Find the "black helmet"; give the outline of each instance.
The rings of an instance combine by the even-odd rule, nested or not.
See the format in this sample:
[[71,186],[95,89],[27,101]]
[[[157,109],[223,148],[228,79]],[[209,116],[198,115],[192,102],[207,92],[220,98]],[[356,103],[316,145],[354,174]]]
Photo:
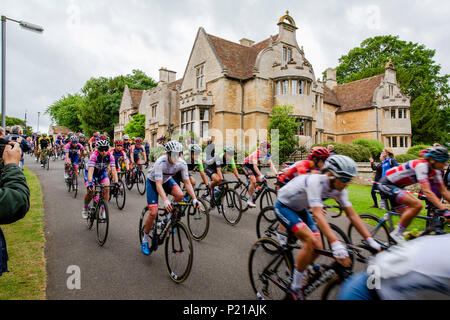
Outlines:
[[426,157],[430,157],[434,159],[435,161],[440,162],[444,162],[448,161],[450,157],[448,152],[446,148],[440,146],[438,147],[431,147],[427,149],[424,155]]

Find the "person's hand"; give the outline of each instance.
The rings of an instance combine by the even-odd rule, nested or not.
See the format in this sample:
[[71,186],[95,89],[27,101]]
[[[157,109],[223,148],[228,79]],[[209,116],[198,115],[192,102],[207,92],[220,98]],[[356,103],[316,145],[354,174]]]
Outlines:
[[92,182],[88,182],[87,188],[89,192],[92,192],[93,190],[93,183]]
[[331,244],[331,247],[333,255],[337,261],[339,263],[345,267],[350,267],[351,265],[351,261],[346,247],[339,241],[336,241]]
[[259,177],[259,178],[262,182],[263,180],[264,182],[265,176],[261,174]]
[[19,164],[21,157],[21,149],[19,144],[15,142],[9,142],[9,145],[5,146],[4,152],[3,155],[4,165],[13,164],[19,165]]
[[193,199],[193,202],[194,208],[199,209],[200,209],[200,203],[197,199]]
[[169,200],[165,200],[164,203],[164,209],[165,207],[166,211],[170,212],[174,209],[173,208],[170,201]]
[[369,160],[371,163],[374,162],[374,160],[371,156]]

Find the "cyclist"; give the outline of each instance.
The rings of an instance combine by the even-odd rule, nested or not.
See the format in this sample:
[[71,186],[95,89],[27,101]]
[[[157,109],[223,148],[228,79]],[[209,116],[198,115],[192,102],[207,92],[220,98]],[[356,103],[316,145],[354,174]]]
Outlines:
[[[144,146],[143,145],[143,141],[140,137],[136,138],[136,144],[131,146],[130,151],[131,169],[135,164],[140,167],[139,168],[141,172],[143,164],[144,163],[148,162],[147,161],[147,159]],[[143,163],[142,162],[139,156],[142,154],[143,155],[144,161]]]
[[81,155],[84,150],[84,147],[79,143],[79,139],[76,135],[72,135],[70,139],[71,141],[65,147],[65,175],[64,175],[67,180],[68,176],[68,169],[70,165],[72,165],[75,178],[76,180],[78,177],[78,170],[80,158]]
[[[202,148],[197,144],[193,144],[189,146],[189,154],[184,156],[184,160],[187,165],[189,173],[189,178],[192,186],[195,187],[197,182],[191,173],[193,170],[198,170],[200,174],[205,185],[208,186],[209,184],[204,168],[204,162],[201,156],[202,154]],[[178,185],[181,185],[182,175],[181,177],[181,172],[178,172],[173,178]]]
[[[93,197],[94,186],[95,184],[108,185],[110,184],[110,180],[108,176],[108,169],[115,169],[115,161],[114,156],[108,154],[109,148],[109,144],[107,140],[99,140],[96,145],[97,150],[94,151],[91,156],[85,171],[85,184],[88,191],[85,196],[84,201],[84,207],[82,213],[83,220],[88,218],[88,212],[89,204]],[[117,170],[111,170],[113,178],[115,184],[119,183],[118,182]],[[103,193],[106,201],[109,201],[109,188],[104,188]],[[118,186],[122,189],[122,186]]]
[[43,132],[42,137],[39,138],[38,142],[40,149],[40,157],[39,159],[41,163],[41,167],[44,167],[44,165],[42,162],[42,158],[44,154],[45,150],[46,151],[48,155],[49,150],[50,152],[51,142],[49,138],[48,138],[46,133],[44,133]]
[[79,136],[79,143],[83,146],[84,150],[82,150],[81,154],[81,158],[83,158],[88,154],[89,150],[89,146],[87,141],[86,140],[86,136],[82,133],[80,133]]
[[[450,245],[450,234],[437,236],[425,236],[408,242],[403,246],[396,246],[379,254],[369,262],[369,268],[371,275],[365,271],[354,275],[344,281],[338,296],[338,300],[448,300],[450,295],[450,255],[446,254]],[[374,285],[369,288],[369,284]]]
[[65,145],[70,142],[70,138],[73,134],[73,132],[69,132],[66,137],[65,141],[64,142]]
[[[342,205],[347,216],[358,231],[367,241],[370,246],[379,251],[381,246],[371,237],[364,224],[352,207],[346,188],[357,173],[356,163],[350,157],[335,154],[326,160],[324,168],[325,174],[299,175],[279,190],[275,208],[276,218],[301,241],[303,246],[298,253],[291,287],[293,299],[303,299],[302,283],[306,268],[318,257],[314,253],[314,249],[322,249],[322,243],[319,228],[331,244],[331,248],[334,256],[338,262],[347,267],[351,264],[347,249],[337,238],[323,214],[323,201],[332,198],[337,199]],[[312,210],[312,216],[308,209]]]
[[35,137],[34,138],[34,155],[37,159],[38,158],[40,154],[39,149],[40,145],[39,147],[39,140],[41,137],[41,133],[39,132],[37,132]]
[[60,134],[58,135],[57,136],[55,140],[55,147],[57,153],[63,146],[62,136]]
[[131,145],[131,141],[129,135],[124,135],[123,138],[123,148],[125,152],[126,152],[128,157],[130,157],[130,153],[129,153]]
[[450,157],[448,151],[443,147],[429,147],[423,154],[423,159],[412,160],[386,172],[386,176],[381,179],[378,186],[380,193],[390,200],[392,210],[402,214],[395,230],[389,234],[398,244],[403,244],[405,241],[403,234],[406,229],[421,210],[423,206],[421,201],[402,188],[419,182],[422,192],[427,198],[437,209],[441,210],[441,214],[450,219],[450,212],[431,189],[430,184],[434,183],[437,187],[439,193],[448,201],[450,201],[450,193],[445,187],[441,173]]
[[253,198],[257,182],[263,182],[265,178],[259,169],[258,166],[259,163],[265,164],[269,164],[273,172],[278,176],[278,173],[272,162],[269,151],[270,151],[271,145],[268,141],[264,141],[260,143],[259,149],[254,152],[245,159],[242,168],[248,179],[251,183],[248,190],[249,198],[247,203],[250,207],[255,208],[256,206]]
[[158,214],[158,197],[161,196],[165,209],[170,213],[173,209],[171,203],[167,197],[167,194],[172,194],[175,202],[179,202],[183,199],[183,194],[179,185],[174,181],[173,177],[180,171],[183,182],[188,193],[192,199],[195,207],[199,207],[199,202],[196,197],[190,181],[187,164],[180,158],[183,151],[183,147],[180,142],[170,141],[165,145],[166,154],[157,159],[153,166],[149,171],[147,182],[147,202],[149,210],[149,215],[145,222],[143,240],[141,244],[141,250],[144,255],[150,255],[151,252],[148,244],[149,234],[155,220]]
[[222,153],[217,154],[208,161],[206,162],[207,166],[205,172],[211,180],[210,187],[211,200],[214,200],[212,195],[216,196],[215,186],[223,182],[224,178],[222,168],[229,164],[231,167],[236,178],[241,185],[243,183],[240,179],[234,159],[235,150],[234,146],[225,146]]
[[93,137],[91,137],[88,143],[89,144],[89,148],[93,153],[96,147],[96,144],[99,140],[99,132],[95,132],[93,135]]
[[109,154],[114,157],[115,161],[115,165],[117,172],[120,172],[122,168],[120,167],[120,163],[122,160],[125,164],[125,168],[126,166],[127,170],[130,166],[128,158],[124,150],[123,149],[123,141],[119,140],[115,140],[115,148],[111,150],[110,150]]
[[325,164],[325,160],[329,158],[330,155],[328,149],[324,147],[314,147],[311,151],[308,157],[308,160],[299,161],[294,164],[286,169],[282,170],[278,177],[277,182],[277,186],[281,188],[294,178],[297,176],[315,171],[319,171],[323,168]]

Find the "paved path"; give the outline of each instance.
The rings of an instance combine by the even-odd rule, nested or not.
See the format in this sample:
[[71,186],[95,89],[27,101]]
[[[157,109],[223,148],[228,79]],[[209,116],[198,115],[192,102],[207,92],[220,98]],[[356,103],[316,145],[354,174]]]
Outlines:
[[[245,213],[237,226],[231,227],[215,211],[211,213],[209,234],[202,242],[194,242],[194,261],[190,277],[182,284],[178,285],[171,281],[167,273],[162,247],[149,257],[141,255],[137,231],[141,211],[146,204],[145,197],[138,194],[136,187],[128,192],[124,211],[119,211],[114,202],[110,202],[110,227],[107,242],[104,247],[98,247],[96,240],[95,225],[92,231],[88,230],[81,214],[85,189],[81,188],[76,200],[66,191],[63,175],[63,161],[50,162],[50,171],[42,170],[32,157],[26,156],[25,165],[40,178],[44,196],[47,273],[47,299],[202,299],[224,300],[255,299],[248,280],[247,262],[250,248],[256,240],[256,218],[259,211],[254,209]],[[68,277],[67,268],[73,265],[79,266],[81,270],[81,290],[69,290],[66,285]],[[341,227],[345,227],[348,223],[340,221]]]

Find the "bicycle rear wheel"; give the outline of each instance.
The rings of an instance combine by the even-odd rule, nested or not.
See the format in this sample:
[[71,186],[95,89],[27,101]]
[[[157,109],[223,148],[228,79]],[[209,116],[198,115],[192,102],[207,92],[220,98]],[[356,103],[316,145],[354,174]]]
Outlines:
[[248,273],[251,286],[254,293],[259,300],[281,300],[285,298],[292,279],[293,271],[293,267],[287,252],[282,249],[277,242],[272,239],[262,238],[257,241],[252,247],[250,253],[248,263]]
[[256,233],[258,239],[265,238],[276,239],[276,234],[278,230],[279,223],[274,211],[274,206],[268,206],[261,210],[256,222]]
[[249,208],[249,205],[247,204],[248,198],[249,200],[248,190],[249,189],[244,186],[239,187],[241,188],[236,189],[237,194],[238,193],[240,200],[241,200],[242,212],[246,212]]
[[242,204],[241,199],[238,193],[234,190],[228,188],[224,194],[221,199],[221,204],[224,217],[227,223],[234,226],[239,222],[242,216]]
[[266,188],[261,196],[260,203],[260,208],[261,210],[268,206],[274,206],[277,199],[277,193],[274,189],[268,188],[267,189]]
[[178,221],[172,226],[171,226],[165,242],[165,259],[168,272],[172,280],[177,283],[183,283],[188,277],[192,268],[193,256],[193,249],[191,237],[184,224]]
[[105,201],[102,200],[99,204],[98,209],[96,213],[97,217],[97,239],[100,246],[103,246],[106,242],[108,234],[109,224],[109,210],[107,205]]
[[133,187],[134,181],[132,180],[131,173],[130,171],[127,171],[125,175],[125,183],[128,190],[131,190]]
[[50,158],[46,156],[46,169],[48,172],[49,168]]
[[146,177],[143,171],[138,171],[137,174],[136,182],[138,191],[141,195],[144,195],[146,191]]
[[200,209],[196,209],[192,206],[187,207],[187,217],[188,227],[190,232],[193,239],[197,241],[203,240],[206,236],[209,230],[209,211],[205,201],[200,198],[197,199],[200,203]]
[[73,189],[73,197],[75,198],[77,197],[78,187],[78,182],[77,178],[73,178],[72,191]]
[[122,185],[122,190],[118,189],[117,188],[115,196],[116,200],[116,203],[119,210],[123,210],[126,200],[126,190],[123,182],[120,178],[118,181],[118,183],[121,187]]

